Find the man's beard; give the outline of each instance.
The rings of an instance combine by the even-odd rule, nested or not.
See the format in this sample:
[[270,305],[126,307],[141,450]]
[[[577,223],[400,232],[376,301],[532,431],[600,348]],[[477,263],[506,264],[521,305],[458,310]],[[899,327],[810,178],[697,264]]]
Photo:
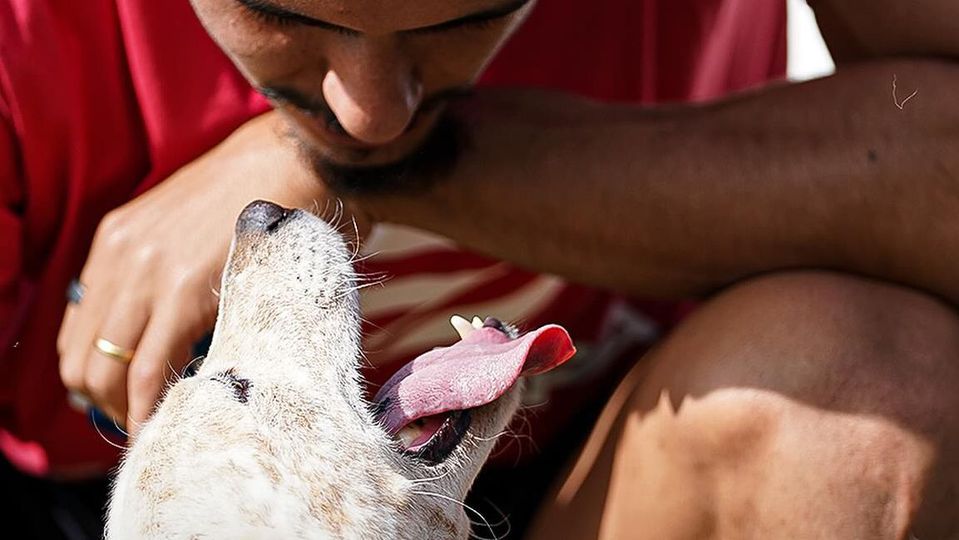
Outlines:
[[336,195],[347,196],[398,194],[414,194],[427,190],[436,182],[451,172],[465,144],[465,132],[460,121],[445,110],[440,115],[425,139],[408,155],[391,163],[369,166],[340,164],[332,161],[323,156],[319,150],[310,146],[308,142],[297,139],[301,154],[309,163],[318,176]]
[[[435,111],[438,116],[430,131],[419,145],[405,157],[390,163],[366,166],[338,163],[325,156],[323,151],[297,135],[292,130],[288,133],[295,142],[301,156],[324,182],[337,194],[345,196],[370,194],[413,193],[427,189],[436,181],[452,170],[465,144],[465,133],[462,120],[455,117],[446,105],[471,94],[471,89],[465,86],[447,88],[431,96],[423,102],[416,116],[424,117]],[[288,105],[317,117],[325,119],[328,129],[337,133],[348,134],[324,100],[309,97],[287,88],[280,87],[260,88],[261,93],[276,104]]]

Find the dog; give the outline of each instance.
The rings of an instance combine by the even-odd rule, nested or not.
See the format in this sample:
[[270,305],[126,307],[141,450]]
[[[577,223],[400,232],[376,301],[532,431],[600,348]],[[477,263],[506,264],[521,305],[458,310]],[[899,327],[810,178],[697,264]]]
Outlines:
[[564,329],[552,324],[520,336],[515,329],[495,319],[451,319],[461,339],[450,347],[433,349],[399,370],[379,391],[372,402],[364,401],[360,375],[361,343],[357,288],[359,280],[351,265],[351,254],[340,235],[321,219],[303,210],[288,210],[266,201],[255,201],[240,213],[222,282],[218,317],[209,353],[193,376],[173,383],[124,456],[113,484],[107,519],[107,539],[256,539],[333,538],[356,539],[432,539],[467,538],[471,529],[463,499],[497,439],[519,406],[523,376],[535,375],[559,365],[574,354],[573,344]]

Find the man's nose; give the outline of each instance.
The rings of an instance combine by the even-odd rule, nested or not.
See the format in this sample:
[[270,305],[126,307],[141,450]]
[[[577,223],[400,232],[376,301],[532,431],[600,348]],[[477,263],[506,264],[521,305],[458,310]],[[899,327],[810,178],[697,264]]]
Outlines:
[[402,56],[388,51],[380,51],[371,46],[341,59],[326,74],[322,86],[324,98],[339,122],[348,134],[359,141],[373,145],[388,143],[400,136],[411,122],[422,100],[422,87],[409,64]]

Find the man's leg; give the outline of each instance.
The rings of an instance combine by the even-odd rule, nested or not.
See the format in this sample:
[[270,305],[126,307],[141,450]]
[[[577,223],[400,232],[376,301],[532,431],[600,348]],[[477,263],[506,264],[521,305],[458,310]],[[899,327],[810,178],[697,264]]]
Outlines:
[[706,304],[638,365],[617,390],[577,462],[539,514],[530,538],[675,539],[730,538],[947,538],[959,533],[959,318],[949,307],[924,295],[891,285],[825,273],[796,273],[760,278],[738,285]]

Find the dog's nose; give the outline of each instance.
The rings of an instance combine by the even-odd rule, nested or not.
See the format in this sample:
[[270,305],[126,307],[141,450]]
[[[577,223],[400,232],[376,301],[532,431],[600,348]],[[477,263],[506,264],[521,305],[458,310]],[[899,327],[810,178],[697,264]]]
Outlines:
[[268,233],[274,231],[284,220],[291,212],[287,209],[268,201],[258,200],[249,204],[240,214],[236,224],[236,233],[251,232],[264,232]]

